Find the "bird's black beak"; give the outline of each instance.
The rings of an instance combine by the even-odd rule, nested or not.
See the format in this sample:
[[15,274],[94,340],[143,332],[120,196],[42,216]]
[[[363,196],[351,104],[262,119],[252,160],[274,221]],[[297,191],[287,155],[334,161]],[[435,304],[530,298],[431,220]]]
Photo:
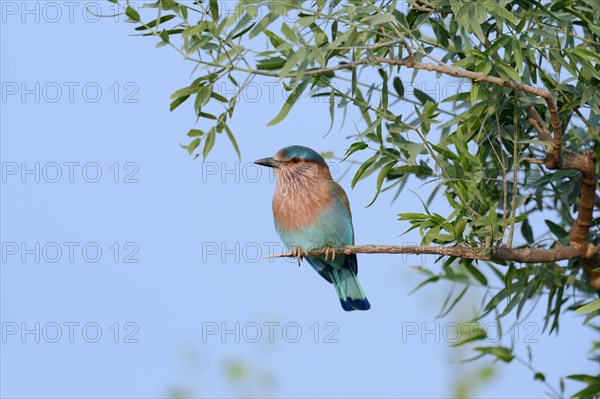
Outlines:
[[280,161],[278,161],[271,157],[267,158],[265,158],[257,160],[253,163],[260,165],[268,167],[277,168],[279,167]]

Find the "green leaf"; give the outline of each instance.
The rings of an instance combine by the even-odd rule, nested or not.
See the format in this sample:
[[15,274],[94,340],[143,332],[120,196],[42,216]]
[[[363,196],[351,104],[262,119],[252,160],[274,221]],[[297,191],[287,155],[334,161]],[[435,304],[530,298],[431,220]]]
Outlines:
[[413,91],[414,94],[417,99],[423,104],[424,104],[428,101],[432,102],[430,103],[435,103],[434,99],[425,93],[418,89],[414,88]]
[[598,392],[600,392],[600,378],[597,378],[597,381],[589,384],[588,386],[580,391],[579,391],[572,395],[573,398],[585,399],[594,398],[598,396]]
[[266,59],[258,60],[257,63],[257,69],[262,70],[274,70],[281,69],[285,64],[287,60],[281,57],[277,56],[278,57],[274,57]]
[[293,43],[297,43],[298,41],[296,34],[287,24],[283,23],[281,29],[282,34],[284,35],[289,42]]
[[135,30],[140,31],[146,30],[159,25],[176,17],[172,14],[169,15],[167,15],[163,16],[159,19],[154,20],[143,25],[135,28]]
[[194,129],[190,129],[188,133],[187,134],[188,137],[200,137],[204,135],[205,134],[202,130]]
[[554,12],[559,11],[569,6],[576,1],[574,0],[559,0],[554,2],[551,7],[550,10]]
[[395,77],[393,81],[393,85],[399,97],[404,97],[405,90],[401,80],[399,77]]
[[528,243],[533,243],[534,239],[533,236],[533,232],[531,227],[528,221],[528,219],[526,219],[522,222],[521,227],[521,233]]
[[371,201],[366,207],[368,207],[372,205],[375,201],[380,193],[383,182],[386,177],[391,169],[396,165],[397,161],[395,160],[384,165],[381,169],[378,175],[376,185],[376,193],[374,197]]
[[219,94],[213,91],[213,92],[210,93],[210,97],[215,99],[220,102],[226,103],[228,102],[227,98],[226,98]]
[[206,139],[203,151],[203,157],[205,160],[213,147],[215,142],[216,134],[214,129],[211,129],[208,134]]
[[241,153],[237,142],[235,138],[228,125],[227,124],[223,124],[224,130],[225,130],[227,135],[235,150],[239,160],[241,160]]
[[361,165],[355,174],[351,183],[351,186],[353,189],[360,178],[371,165],[376,161],[379,156],[379,152],[370,158]]
[[433,175],[433,170],[426,165],[404,165],[392,169],[388,174],[388,179],[393,179],[401,177],[407,174],[414,174],[419,178],[424,179],[429,176]]
[[479,340],[484,340],[487,336],[485,330],[481,329],[478,325],[471,328],[472,324],[469,324],[469,326],[465,326],[461,325],[461,332],[460,337],[463,337],[458,341],[452,344],[452,346],[456,347],[467,343]]
[[[465,285],[461,292],[456,296],[450,305],[448,305],[451,296],[451,292],[444,303],[442,308],[438,317],[443,317],[447,316],[458,303],[466,293],[469,288],[469,285]],[[450,275],[444,277],[448,278],[452,281],[462,281],[464,275]],[[447,270],[451,270],[449,267]],[[430,232],[433,230],[431,228]]]
[[501,48],[504,48],[511,40],[511,36],[507,35],[503,35],[505,36],[502,36],[497,40],[489,47],[484,51],[487,55],[491,55],[492,54]]
[[511,42],[512,50],[513,48],[513,53],[516,64],[516,69],[520,75],[523,71],[523,57],[521,47],[521,45],[519,41],[516,37],[513,37]]
[[576,374],[574,375],[570,375],[565,377],[567,378],[576,381],[583,382],[589,384],[599,381],[600,377],[600,376],[596,376],[596,377],[588,375],[582,374]]
[[166,30],[162,30],[159,34],[159,36],[165,43],[169,43],[169,34]]
[[130,6],[127,6],[125,12],[126,16],[130,19],[134,21],[139,22],[141,21],[141,18],[139,14],[135,9]]
[[480,83],[478,82],[472,82],[470,94],[470,103],[473,105],[477,102],[480,85]]
[[351,145],[346,151],[345,155],[342,161],[347,159],[350,155],[357,151],[363,150],[369,147],[368,146],[365,142],[360,141],[362,142],[356,142]]
[[217,117],[211,114],[203,112],[199,112],[197,116],[199,117],[197,118],[205,118],[211,120],[217,120]]
[[197,115],[201,112],[201,108],[205,105],[207,104],[211,97],[212,89],[212,85],[208,86],[204,85],[197,88],[197,92],[196,99],[194,104],[194,108],[196,111]]
[[511,362],[513,360],[514,356],[511,349],[501,346],[497,346],[495,347],[477,347],[474,349],[484,354],[488,354],[496,357],[497,359],[507,363]]
[[[291,57],[287,60],[286,64],[281,68],[280,75],[281,77],[285,77],[297,64],[305,62],[306,56],[306,51],[305,47],[300,47],[297,51],[293,53]],[[303,71],[302,64],[298,69],[296,78],[299,79]]]
[[378,25],[388,22],[391,22],[395,20],[394,16],[390,14],[376,14],[375,16],[371,18],[370,24],[372,27]]
[[557,238],[561,239],[567,237],[569,234],[564,228],[549,220],[545,220],[546,225],[547,225],[550,230]]
[[250,33],[248,37],[251,39],[255,37],[265,30],[267,26],[273,22],[277,18],[271,13],[269,13],[258,22],[254,27]]
[[466,266],[467,271],[480,283],[485,286],[487,286],[488,282],[488,281],[484,274],[477,268],[471,264],[472,265]]
[[307,86],[309,82],[308,80],[302,80],[296,87],[290,95],[286,100],[283,106],[278,115],[267,124],[267,126],[273,126],[282,121],[287,115],[293,106],[297,101]]
[[191,143],[186,146],[181,145],[181,147],[187,150],[189,155],[191,155],[199,145],[201,139],[199,138],[195,138]]
[[181,96],[172,101],[170,105],[170,110],[171,112],[175,109],[190,97],[190,95],[184,95],[186,96]]
[[500,77],[505,79],[507,78],[516,82],[521,82],[521,78],[515,69],[502,63],[497,60],[495,60],[494,65],[499,69],[498,73]]
[[596,299],[596,300],[581,307],[576,310],[576,313],[589,313],[595,311],[600,310],[600,298]]
[[178,90],[171,94],[170,99],[174,99],[185,96],[190,96],[190,95],[195,93],[198,91],[198,87],[196,85],[192,84],[192,86],[186,87]]
[[219,7],[218,0],[210,0],[209,3],[210,12],[212,17],[213,21],[218,21],[219,17]]

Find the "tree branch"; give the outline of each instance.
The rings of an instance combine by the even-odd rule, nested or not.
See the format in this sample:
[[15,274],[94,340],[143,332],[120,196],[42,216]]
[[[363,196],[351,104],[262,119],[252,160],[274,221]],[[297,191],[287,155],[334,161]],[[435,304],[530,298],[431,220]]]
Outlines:
[[[600,251],[600,246],[595,246],[594,250],[584,252],[579,248],[575,246],[547,248],[516,248],[500,247],[494,248],[490,247],[442,246],[422,246],[366,245],[354,245],[336,249],[336,254],[356,254],[360,253],[367,254],[413,254],[417,255],[426,254],[460,257],[459,258],[489,261],[512,261],[522,263],[542,263],[581,258],[593,259]],[[325,256],[325,248],[310,251],[302,252],[302,256]],[[267,258],[296,257],[295,253],[290,252],[267,256]]]

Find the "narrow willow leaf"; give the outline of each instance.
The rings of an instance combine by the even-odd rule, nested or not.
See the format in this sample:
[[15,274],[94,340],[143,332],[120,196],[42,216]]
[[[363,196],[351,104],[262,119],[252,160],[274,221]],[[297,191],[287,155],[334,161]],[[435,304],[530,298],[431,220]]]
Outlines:
[[227,124],[223,124],[224,130],[225,130],[227,135],[235,150],[239,160],[241,160],[241,153],[237,142],[235,138],[235,137]]
[[276,18],[277,17],[272,15],[274,14],[269,13],[258,22],[255,26],[250,33],[248,37],[251,39],[257,36],[266,29],[267,26],[273,22]]
[[500,77],[504,78],[504,79],[508,78],[514,81],[519,83],[521,82],[521,78],[515,69],[500,62],[496,60],[494,63],[499,73]]
[[191,155],[199,145],[201,139],[199,138],[195,138],[191,143],[186,146],[181,145],[181,147],[187,150],[189,155]]
[[486,332],[478,326],[471,328],[472,324],[467,327],[466,325],[463,329],[461,325],[461,332],[460,337],[462,338],[458,341],[452,344],[452,346],[456,347],[467,343],[487,338]]
[[513,55],[515,60],[516,66],[516,68],[519,74],[522,74],[523,70],[523,57],[521,49],[521,45],[519,41],[516,37],[513,37],[511,42],[513,51]]
[[328,133],[330,132],[334,125],[335,115],[335,92],[331,90],[329,97],[329,108],[330,122],[330,126],[327,132]]
[[297,51],[293,53],[291,57],[289,58],[281,69],[280,74],[281,77],[286,77],[289,72],[296,66],[298,62],[303,60],[305,59],[306,51],[304,47],[300,47]]
[[219,7],[218,0],[210,0],[209,2],[209,6],[212,19],[216,22],[219,18]]
[[470,97],[470,103],[473,105],[477,102],[480,85],[479,82],[473,82],[471,86]]
[[[466,293],[470,286],[466,285],[462,290],[450,304],[448,305],[452,292],[449,294],[445,301],[441,310],[440,311],[439,317],[444,317],[449,314],[452,310],[458,303]],[[450,280],[454,280],[456,278],[453,276],[451,276]],[[452,270],[449,267],[448,270]],[[456,280],[459,281],[461,280]]]
[[354,187],[358,181],[368,168],[376,161],[379,156],[378,152],[370,158],[361,165],[355,174],[351,183],[351,187],[354,188]]
[[135,28],[135,30],[140,31],[146,30],[159,25],[176,17],[172,14],[169,15],[167,15],[163,16],[159,19],[154,20],[143,25]]
[[428,101],[432,102],[430,103],[435,103],[434,99],[425,93],[418,89],[414,88],[413,91],[413,92],[415,96],[421,103],[421,104],[425,104]]
[[488,284],[488,281],[484,274],[477,268],[475,266],[471,265],[470,266],[466,266],[467,271],[480,283],[485,286],[489,285]]
[[211,120],[217,120],[217,118],[216,116],[209,113],[201,112],[198,113],[198,118],[203,118]]
[[207,104],[211,97],[212,89],[212,85],[208,86],[204,85],[198,88],[198,90],[194,106],[195,110],[198,115],[201,111],[201,108],[205,105]]
[[533,232],[531,227],[528,221],[528,219],[525,219],[521,225],[521,232],[523,236],[527,241],[529,243],[533,243],[534,239],[533,236]]
[[555,234],[557,238],[561,239],[567,237],[569,234],[564,228],[549,220],[545,220],[546,225],[547,225],[551,232]]
[[595,311],[600,310],[600,298],[592,302],[585,305],[581,307],[576,310],[576,313],[587,313]]
[[196,129],[190,129],[188,133],[187,134],[188,137],[200,137],[204,135],[205,134],[202,130]]
[[503,48],[512,40],[511,36],[507,35],[503,36],[502,36],[494,42],[491,46],[487,48],[484,52],[486,55],[490,55],[497,51],[501,48]]
[[175,93],[171,94],[171,99],[173,99],[186,96],[190,96],[190,95],[198,92],[198,87],[191,85],[193,86],[185,87],[182,89],[177,90]]
[[381,191],[381,189],[382,185],[390,170],[396,165],[397,161],[395,160],[384,165],[381,169],[378,175],[376,185],[376,193],[374,197],[371,201],[366,207],[368,207],[372,205],[376,200]]
[[281,27],[281,31],[288,41],[292,43],[298,43],[298,39],[295,32],[286,24],[284,22]]
[[404,97],[405,90],[402,82],[400,78],[399,77],[395,77],[393,81],[393,85],[399,97]]
[[425,165],[404,165],[392,169],[388,175],[388,179],[394,179],[402,177],[408,174],[413,174],[419,178],[424,179],[429,176],[433,174],[433,170],[429,167]]
[[342,161],[347,159],[349,156],[355,152],[368,148],[368,145],[364,142],[355,142],[347,149],[344,157]]
[[267,124],[267,126],[271,126],[275,125],[283,120],[287,115],[290,111],[292,107],[297,101],[304,91],[307,86],[309,82],[308,80],[304,80],[299,83],[290,95],[286,100],[283,106],[278,115]]
[[337,37],[338,27],[338,21],[336,20],[332,23],[331,28],[332,41],[335,41]]
[[494,347],[477,347],[474,349],[484,354],[488,354],[494,356],[498,359],[504,362],[508,363],[512,361],[514,357],[511,349],[505,347],[499,346]]
[[191,96],[189,95],[185,95],[177,98],[175,100],[171,102],[170,106],[170,110],[171,112],[184,102]]
[[139,22],[141,21],[141,18],[139,14],[135,9],[130,6],[127,6],[125,13],[128,18],[134,21]]
[[379,25],[387,22],[391,22],[395,20],[394,16],[390,14],[378,14],[371,18],[370,25],[373,26]]
[[281,57],[274,57],[270,58],[261,60],[258,60],[257,65],[257,69],[262,70],[275,70],[280,69],[284,66],[287,61],[287,60]]
[[165,43],[169,43],[169,34],[166,30],[162,30],[159,35],[159,36]]
[[206,159],[207,157],[214,145],[216,136],[214,129],[211,129],[209,132],[205,141],[205,144],[203,150],[203,158]]

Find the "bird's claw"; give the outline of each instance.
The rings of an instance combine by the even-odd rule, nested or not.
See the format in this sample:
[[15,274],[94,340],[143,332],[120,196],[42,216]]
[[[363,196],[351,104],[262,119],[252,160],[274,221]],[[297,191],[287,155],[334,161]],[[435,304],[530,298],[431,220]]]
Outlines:
[[330,247],[329,246],[325,247],[325,260],[327,261],[329,257],[330,252],[331,254],[331,260],[334,261],[335,259],[335,257],[336,251],[334,247]]
[[303,256],[307,256],[307,252],[302,250],[299,248],[295,248],[291,250],[291,255],[292,253],[293,257],[296,257],[298,262],[298,266],[300,266],[301,262]]

